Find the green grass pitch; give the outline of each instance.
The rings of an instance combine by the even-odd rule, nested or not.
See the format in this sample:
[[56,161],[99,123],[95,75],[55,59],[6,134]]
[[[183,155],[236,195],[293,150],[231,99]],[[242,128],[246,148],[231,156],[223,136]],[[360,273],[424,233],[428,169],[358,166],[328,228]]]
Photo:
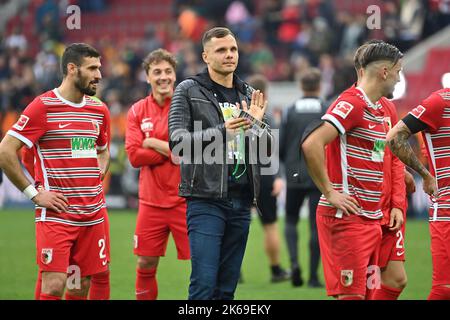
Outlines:
[[[31,210],[4,210],[0,210],[0,299],[33,299],[37,267],[35,263],[35,245],[34,216]],[[248,243],[242,269],[243,283],[238,285],[235,299],[263,300],[268,299],[298,300],[307,299],[327,299],[325,289],[293,288],[289,282],[271,284],[268,261],[263,249],[263,233],[259,220],[255,217],[252,221]],[[133,238],[136,216],[134,211],[110,211],[112,261],[111,266],[111,299],[134,299],[135,269],[136,259],[132,252],[133,246]],[[426,299],[431,287],[431,261],[428,225],[426,221],[411,220],[407,222],[406,248],[408,284],[400,299]],[[190,261],[177,261],[175,248],[171,237],[165,258],[161,258],[157,276],[159,288],[159,299],[185,300],[187,296],[190,270]],[[300,257],[304,278],[308,273],[308,222],[301,219],[299,224],[300,238]],[[283,244],[282,257],[282,266],[288,267],[287,250],[284,243],[282,225],[279,226]]]

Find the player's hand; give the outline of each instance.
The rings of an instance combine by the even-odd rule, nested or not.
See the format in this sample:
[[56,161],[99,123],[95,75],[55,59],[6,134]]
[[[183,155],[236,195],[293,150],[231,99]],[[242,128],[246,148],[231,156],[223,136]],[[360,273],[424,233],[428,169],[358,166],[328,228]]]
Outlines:
[[273,186],[271,194],[272,196],[277,197],[281,192],[284,186],[284,183],[282,178],[276,178],[273,183]]
[[433,197],[437,197],[437,183],[435,178],[430,174],[423,179],[423,188],[424,192]]
[[416,191],[416,187],[415,182],[413,175],[409,172],[405,170],[405,180],[406,190],[407,194],[411,194],[415,192]]
[[342,210],[344,214],[348,216],[353,213],[354,214],[358,213],[360,210],[360,206],[357,200],[351,196],[347,194],[341,193],[335,190],[332,190],[326,197],[330,204],[337,208],[337,209]]
[[153,149],[155,145],[154,142],[154,138],[145,138],[142,143],[142,147],[146,149]]
[[244,99],[242,102],[242,106],[243,110],[247,112],[253,116],[255,118],[261,121],[262,121],[264,115],[267,108],[268,102],[266,99],[264,102],[264,94],[262,93],[258,90],[257,90],[252,93],[251,103],[250,101],[250,106],[248,106],[246,101]]
[[403,217],[403,213],[400,209],[396,208],[392,208],[390,214],[390,221],[388,226],[390,231],[398,231],[401,227],[402,226],[404,221]]
[[232,135],[234,135],[238,133],[240,129],[246,130],[250,128],[250,123],[252,122],[248,119],[242,118],[232,118],[225,121],[225,127],[228,133]]
[[58,212],[58,213],[67,212],[69,204],[67,199],[63,194],[44,190],[40,190],[38,194],[31,200],[39,206]]

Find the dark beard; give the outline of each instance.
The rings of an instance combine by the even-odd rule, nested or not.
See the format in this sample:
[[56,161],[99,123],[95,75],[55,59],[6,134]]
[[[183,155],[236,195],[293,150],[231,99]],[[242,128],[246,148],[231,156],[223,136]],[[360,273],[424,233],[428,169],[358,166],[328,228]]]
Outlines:
[[76,88],[82,93],[86,95],[93,96],[96,94],[96,89],[91,89],[89,86],[89,82],[88,85],[85,87],[83,87],[82,84],[83,76],[82,78],[81,73],[79,69],[78,72],[78,77],[77,81],[74,82]]
[[388,93],[385,97],[388,99],[393,99],[394,97],[393,92],[389,92],[391,93]]

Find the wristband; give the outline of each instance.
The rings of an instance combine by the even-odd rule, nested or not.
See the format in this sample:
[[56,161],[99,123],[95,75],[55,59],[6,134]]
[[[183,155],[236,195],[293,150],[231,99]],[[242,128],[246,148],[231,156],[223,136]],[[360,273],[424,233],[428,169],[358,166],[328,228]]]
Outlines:
[[36,189],[31,183],[30,185],[23,190],[23,193],[27,198],[31,200],[39,193]]

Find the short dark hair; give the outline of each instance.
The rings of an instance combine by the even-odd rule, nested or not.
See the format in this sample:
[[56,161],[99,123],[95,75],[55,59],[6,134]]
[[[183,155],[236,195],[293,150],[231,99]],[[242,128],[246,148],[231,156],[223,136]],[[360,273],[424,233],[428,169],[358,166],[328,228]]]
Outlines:
[[246,81],[250,86],[256,90],[260,90],[264,95],[267,92],[268,82],[267,78],[264,76],[260,74],[256,74],[249,76],[246,80]]
[[210,41],[213,38],[223,38],[229,35],[236,39],[236,37],[232,32],[230,29],[223,27],[215,27],[205,32],[203,36],[202,41],[203,48],[204,48],[206,43]]
[[368,66],[370,63],[383,60],[388,60],[394,65],[403,57],[403,53],[396,47],[381,40],[374,39],[364,44],[358,48],[355,54],[354,59],[354,65],[356,69],[364,68]]
[[320,88],[321,78],[321,71],[317,68],[309,68],[301,75],[300,82],[302,90],[308,92],[312,92],[316,91]]
[[88,44],[84,43],[74,43],[66,47],[62,56],[61,63],[61,67],[63,75],[66,76],[67,74],[67,67],[68,63],[73,63],[78,66],[81,66],[83,58],[88,57],[96,57],[94,58],[100,57],[100,53],[94,48]]
[[177,64],[177,62],[174,56],[168,51],[164,49],[160,48],[149,53],[143,61],[142,65],[147,75],[148,73],[151,65],[155,63],[158,63],[162,61],[166,61],[172,66],[174,70],[176,70]]

